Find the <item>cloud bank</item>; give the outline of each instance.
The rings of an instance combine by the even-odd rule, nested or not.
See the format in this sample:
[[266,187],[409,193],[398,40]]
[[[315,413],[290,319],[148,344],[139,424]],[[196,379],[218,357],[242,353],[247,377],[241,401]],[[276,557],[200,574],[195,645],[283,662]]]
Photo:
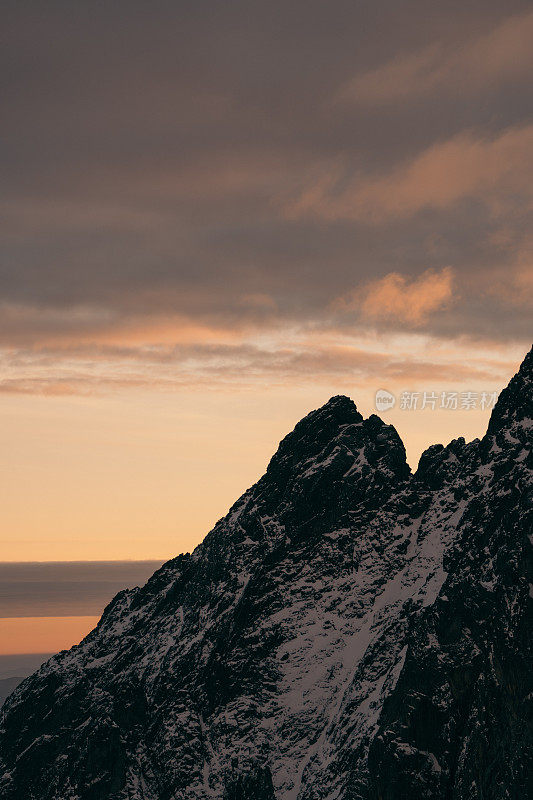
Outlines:
[[517,0],[439,4],[382,0],[376,4],[270,3],[154,3],[148,19],[142,4],[120,2],[96,8],[55,2],[48,4],[7,2],[2,70],[5,92],[3,185],[0,191],[0,354],[4,368],[0,391],[60,394],[139,386],[189,383],[286,380],[291,369],[295,380],[307,379],[313,369],[330,378],[349,369],[371,370],[367,351],[380,364],[380,331],[481,348],[495,346],[514,351],[529,346],[532,295],[530,251],[533,121],[530,81],[533,16],[528,3]]

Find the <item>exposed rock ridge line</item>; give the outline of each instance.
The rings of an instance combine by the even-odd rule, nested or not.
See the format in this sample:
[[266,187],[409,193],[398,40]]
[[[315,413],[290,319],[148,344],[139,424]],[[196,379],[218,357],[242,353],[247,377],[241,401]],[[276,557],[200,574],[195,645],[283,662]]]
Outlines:
[[365,420],[350,399],[339,395],[304,418],[280,444],[263,477],[240,498],[191,555],[181,555],[165,564],[143,587],[119,593],[107,607],[96,629],[78,646],[56,656],[18,687],[6,703],[0,730],[0,799],[5,800],[414,800],[522,800],[533,795],[533,660],[531,639],[533,496],[533,354],[531,350],[493,410],[486,436],[469,444],[462,439],[428,448],[412,475],[397,431],[374,415]]

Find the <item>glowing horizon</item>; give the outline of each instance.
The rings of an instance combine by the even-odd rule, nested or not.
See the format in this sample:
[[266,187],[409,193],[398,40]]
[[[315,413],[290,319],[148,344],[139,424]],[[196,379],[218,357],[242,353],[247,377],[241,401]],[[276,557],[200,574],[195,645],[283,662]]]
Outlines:
[[[422,374],[382,380],[373,377],[350,392],[351,379],[338,380],[333,391],[327,385],[264,385],[260,393],[254,388],[174,392],[122,392],[98,396],[4,397],[3,452],[9,457],[10,467],[5,476],[3,561],[166,559],[194,548],[233,502],[262,475],[279,442],[301,418],[336,394],[349,394],[365,416],[375,413],[396,426],[406,446],[408,461],[414,470],[419,456],[427,446],[461,436],[468,440],[484,435],[491,408],[455,409],[402,410],[399,403],[402,390],[436,392],[453,390],[477,392],[479,401],[484,391],[501,391],[518,366],[518,360],[498,382],[495,378],[502,366],[499,360],[493,372],[454,382],[452,373],[446,381]],[[393,391],[399,400],[391,411],[376,412],[373,395],[379,388]]]
[[[134,3],[49,5],[8,3],[3,70],[9,81],[3,130],[4,167],[1,194],[0,398],[3,496],[0,560],[163,559],[193,549],[239,496],[262,475],[279,442],[303,416],[337,394],[349,394],[365,417],[374,412],[375,391],[500,392],[531,344],[533,238],[531,234],[533,125],[530,113],[533,13],[523,0],[428,5],[421,3],[291,3],[167,4],[147,14]],[[403,411],[398,406],[380,415],[399,429],[412,469],[427,445],[483,435],[491,409]]]

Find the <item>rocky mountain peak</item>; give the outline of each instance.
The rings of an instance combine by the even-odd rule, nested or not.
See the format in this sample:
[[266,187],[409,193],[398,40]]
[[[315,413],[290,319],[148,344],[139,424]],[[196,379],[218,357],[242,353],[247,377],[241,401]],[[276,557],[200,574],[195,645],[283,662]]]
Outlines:
[[348,397],[338,396],[307,416],[283,439],[264,476],[237,501],[193,553],[169,561],[141,588],[120,593],[108,607],[98,626],[80,645],[57,655],[18,687],[6,703],[0,726],[0,800],[404,800],[519,800],[533,795],[533,650],[530,632],[533,559],[530,538],[533,510],[530,412],[532,407],[531,354],[496,406],[486,438],[466,444],[463,438],[427,449],[412,477],[398,433],[374,414],[365,420]]
[[276,515],[289,530],[299,529],[299,535],[310,526],[315,532],[324,530],[351,507],[355,507],[365,500],[377,505],[397,487],[398,483],[407,479],[410,473],[403,444],[393,425],[386,425],[376,414],[364,419],[350,398],[343,396],[334,396],[324,405],[303,418],[281,442],[277,451],[269,463],[266,474],[253,489],[253,504],[269,515]]
[[291,473],[303,470],[308,475],[318,467],[328,467],[342,459],[348,469],[355,465],[349,461],[359,461],[362,467],[368,457],[373,467],[381,457],[398,476],[405,477],[409,471],[405,461],[405,451],[402,441],[392,425],[386,425],[376,414],[364,419],[351,399],[341,395],[333,397],[323,406],[304,417],[281,442],[267,469],[267,476],[285,481]]
[[445,484],[451,483],[472,472],[480,463],[479,440],[467,443],[463,436],[453,440],[446,446],[439,444],[432,445],[422,453],[415,475],[415,480],[433,490],[443,488]]
[[329,445],[337,441],[348,426],[359,426],[363,421],[363,417],[358,411],[354,402],[346,396],[335,396],[320,408],[311,412],[297,423],[293,431],[282,440],[276,453],[269,464],[268,470],[277,468],[282,465],[294,465],[317,456]]
[[495,434],[500,430],[513,428],[516,424],[532,422],[533,416],[533,347],[523,361],[517,373],[511,380],[506,388],[501,392],[490,419],[487,434]]

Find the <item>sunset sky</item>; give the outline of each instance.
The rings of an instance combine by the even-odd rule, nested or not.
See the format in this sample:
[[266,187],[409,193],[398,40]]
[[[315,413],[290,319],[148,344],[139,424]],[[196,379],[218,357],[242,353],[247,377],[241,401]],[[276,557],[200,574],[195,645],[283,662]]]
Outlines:
[[[261,475],[278,442],[302,416],[337,393],[349,394],[365,415],[374,412],[375,391],[383,388],[398,396],[396,408],[381,415],[399,428],[412,468],[428,444],[483,435],[490,409],[401,410],[399,400],[402,391],[496,392],[505,386],[530,346],[533,285],[532,187],[533,183],[533,13],[530,2],[484,0],[440,3],[354,0],[259,2],[30,2],[4,2],[1,75],[3,88],[0,297],[0,363],[2,562],[164,559],[193,548],[239,495]],[[34,638],[45,651],[60,646],[52,622]],[[16,624],[4,615],[0,630],[12,641]],[[2,652],[30,652],[20,644]]]

